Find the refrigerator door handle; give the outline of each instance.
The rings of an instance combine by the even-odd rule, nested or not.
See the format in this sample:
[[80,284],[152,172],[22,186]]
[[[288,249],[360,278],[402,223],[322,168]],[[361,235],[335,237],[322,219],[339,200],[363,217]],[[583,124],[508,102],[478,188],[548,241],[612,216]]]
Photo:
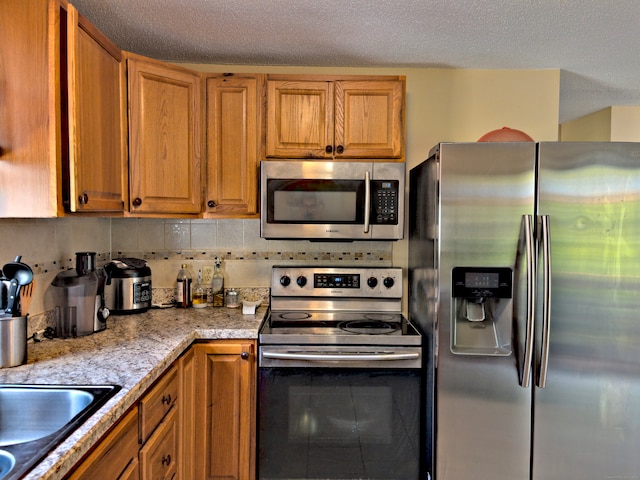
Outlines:
[[551,316],[550,312],[551,298],[551,255],[549,225],[549,215],[540,215],[538,219],[539,230],[541,233],[539,246],[541,251],[542,259],[543,290],[542,317],[542,335],[540,361],[537,382],[538,388],[545,388],[547,376],[550,339],[550,322]]
[[526,319],[525,338],[524,355],[520,383],[523,388],[529,388],[531,375],[531,371],[533,360],[534,338],[534,326],[535,284],[535,268],[533,219],[533,215],[523,215],[522,220],[523,240],[525,245],[526,279]]

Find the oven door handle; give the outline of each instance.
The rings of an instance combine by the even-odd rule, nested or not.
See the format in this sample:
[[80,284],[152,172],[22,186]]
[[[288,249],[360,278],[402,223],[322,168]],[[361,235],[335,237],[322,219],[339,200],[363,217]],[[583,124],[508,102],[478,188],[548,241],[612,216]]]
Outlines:
[[265,358],[285,360],[323,361],[374,361],[407,360],[414,360],[420,358],[420,353],[416,352],[404,353],[385,352],[375,353],[328,353],[294,352],[263,352],[262,355]]

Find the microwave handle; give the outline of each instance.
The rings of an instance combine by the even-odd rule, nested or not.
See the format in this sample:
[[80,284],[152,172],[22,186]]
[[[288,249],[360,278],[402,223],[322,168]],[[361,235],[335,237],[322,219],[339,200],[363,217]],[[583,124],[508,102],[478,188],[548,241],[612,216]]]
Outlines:
[[366,170],[365,175],[365,188],[364,211],[364,233],[369,233],[370,225],[370,172]]

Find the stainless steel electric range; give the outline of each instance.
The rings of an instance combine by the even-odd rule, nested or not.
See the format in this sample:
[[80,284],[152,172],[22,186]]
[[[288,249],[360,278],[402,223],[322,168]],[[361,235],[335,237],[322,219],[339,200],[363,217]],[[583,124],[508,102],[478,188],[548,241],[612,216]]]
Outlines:
[[311,267],[284,266],[273,268],[271,283],[271,312],[259,332],[259,358],[258,479],[382,479],[411,480],[420,478],[421,461],[422,335],[402,314],[402,269],[388,267]]

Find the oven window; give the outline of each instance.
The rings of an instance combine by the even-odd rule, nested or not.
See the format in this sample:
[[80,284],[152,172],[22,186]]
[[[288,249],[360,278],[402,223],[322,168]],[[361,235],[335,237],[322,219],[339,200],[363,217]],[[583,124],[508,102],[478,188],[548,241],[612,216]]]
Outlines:
[[269,223],[290,223],[323,224],[328,223],[363,224],[363,218],[364,182],[360,180],[303,180],[269,179],[267,183],[268,207],[267,217]]
[[420,466],[421,384],[420,370],[394,370],[299,368],[261,368],[260,372],[259,393],[259,479],[418,479]]

